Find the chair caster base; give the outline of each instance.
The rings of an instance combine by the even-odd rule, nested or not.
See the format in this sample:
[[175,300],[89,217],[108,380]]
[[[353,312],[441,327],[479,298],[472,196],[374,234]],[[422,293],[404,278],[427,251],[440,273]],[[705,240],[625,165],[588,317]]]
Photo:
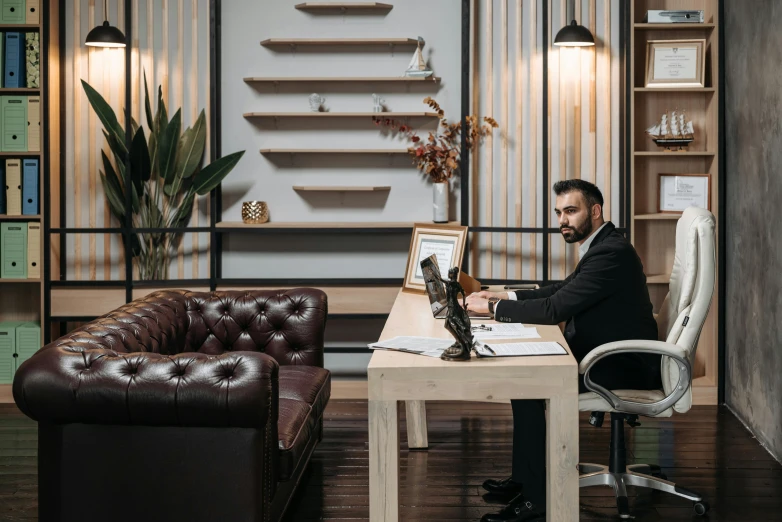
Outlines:
[[705,516],[708,512],[710,508],[709,504],[706,502],[696,502],[693,506],[694,511],[695,515],[700,516]]

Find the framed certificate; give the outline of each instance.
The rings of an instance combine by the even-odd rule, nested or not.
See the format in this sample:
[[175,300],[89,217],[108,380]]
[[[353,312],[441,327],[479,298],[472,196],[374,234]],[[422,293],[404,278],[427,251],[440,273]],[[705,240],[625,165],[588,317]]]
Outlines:
[[693,206],[710,210],[711,188],[711,174],[659,174],[659,212],[664,213],[673,212],[677,213],[682,212],[688,207]]
[[645,87],[671,88],[694,87],[705,87],[704,79],[705,71],[705,39],[681,40],[647,40],[646,76]]
[[415,223],[407,263],[406,272],[403,287],[404,292],[425,293],[425,283],[420,262],[432,255],[436,256],[438,266],[442,274],[447,274],[448,269],[455,266],[461,266],[468,227],[462,226],[440,225]]

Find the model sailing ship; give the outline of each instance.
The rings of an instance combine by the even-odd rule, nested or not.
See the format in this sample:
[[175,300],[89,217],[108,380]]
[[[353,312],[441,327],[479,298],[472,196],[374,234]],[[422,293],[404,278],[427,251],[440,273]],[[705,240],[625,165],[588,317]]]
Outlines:
[[422,56],[422,47],[425,43],[423,38],[418,37],[418,41],[417,48],[405,72],[405,76],[410,77],[428,77],[432,75],[433,71],[427,67],[427,65]]
[[694,131],[692,121],[687,119],[683,111],[677,114],[677,110],[673,110],[669,119],[668,113],[662,114],[660,122],[648,128],[646,131],[657,145],[671,151],[676,150],[682,150],[694,141]]

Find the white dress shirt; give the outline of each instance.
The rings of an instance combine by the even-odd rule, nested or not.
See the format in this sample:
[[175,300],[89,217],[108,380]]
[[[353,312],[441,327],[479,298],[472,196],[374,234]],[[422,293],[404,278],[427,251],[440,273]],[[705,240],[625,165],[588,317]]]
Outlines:
[[[595,231],[579,246],[578,250],[579,254],[579,258],[583,258],[583,257],[589,249],[594,239],[599,232],[604,228],[607,223],[606,222],[602,225]],[[510,291],[512,292],[507,292],[509,300],[517,300],[516,292]]]

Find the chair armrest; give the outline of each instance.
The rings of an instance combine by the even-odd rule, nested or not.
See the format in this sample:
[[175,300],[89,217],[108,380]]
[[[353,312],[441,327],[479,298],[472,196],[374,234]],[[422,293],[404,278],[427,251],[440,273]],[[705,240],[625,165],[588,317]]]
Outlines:
[[[692,368],[686,352],[682,347],[675,344],[660,341],[644,340],[629,340],[610,343],[600,346],[589,352],[579,365],[579,373],[584,374],[584,382],[587,389],[603,397],[615,410],[627,413],[654,416],[674,405],[684,395],[691,384]],[[663,355],[675,360],[679,368],[679,379],[672,392],[663,399],[654,403],[643,403],[621,399],[609,390],[591,380],[589,374],[594,364],[603,358],[622,353],[646,353]]]
[[184,353],[172,356],[149,352],[119,353],[109,349],[88,347],[74,343],[46,347],[21,365],[14,378],[13,393],[16,403],[22,412],[40,422],[195,427],[222,427],[265,428],[268,424],[277,422],[278,382],[278,364],[271,356],[258,352],[233,352],[212,356],[201,353]]

